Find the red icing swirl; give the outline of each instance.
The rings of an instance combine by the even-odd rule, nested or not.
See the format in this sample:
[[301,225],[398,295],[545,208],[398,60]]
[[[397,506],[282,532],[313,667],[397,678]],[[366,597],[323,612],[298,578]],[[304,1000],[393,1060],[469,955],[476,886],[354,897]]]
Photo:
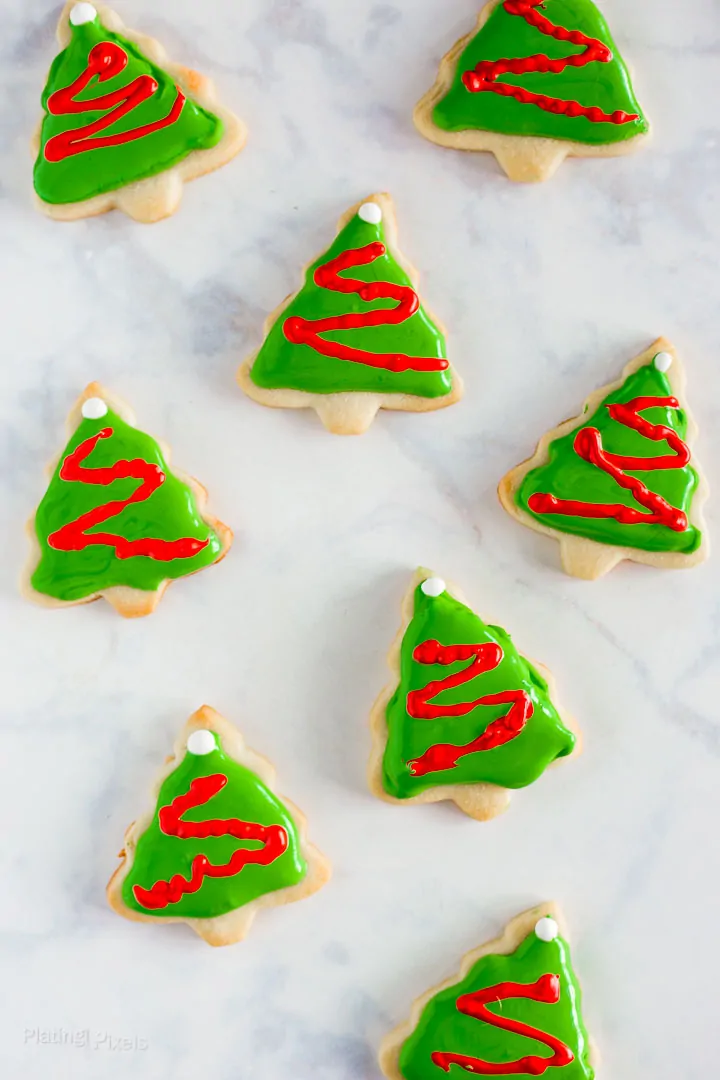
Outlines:
[[386,247],[382,242],[376,241],[361,248],[346,251],[316,269],[313,279],[317,287],[345,294],[357,294],[366,304],[381,299],[391,299],[398,302],[394,308],[351,313],[311,320],[296,316],[289,317],[283,324],[283,333],[290,343],[308,346],[324,356],[357,363],[398,373],[410,370],[428,372],[445,370],[449,366],[446,359],[435,357],[414,357],[399,353],[376,353],[323,339],[320,334],[334,331],[356,330],[368,327],[402,324],[419,310],[418,294],[410,287],[388,282],[368,282],[339,276],[341,272],[358,266],[371,264],[386,253]]
[[264,847],[257,849],[238,848],[227,863],[220,865],[212,864],[204,854],[197,854],[192,862],[190,877],[185,879],[181,874],[174,875],[169,881],[158,880],[149,890],[137,885],[133,886],[133,894],[138,903],[147,909],[158,910],[180,901],[185,894],[198,892],[206,877],[221,878],[237,875],[247,864],[268,866],[283,854],[288,846],[287,831],[280,825],[265,826],[236,819],[210,819],[199,822],[182,821],[182,815],[191,809],[206,803],[226,786],[228,779],[223,773],[193,779],[186,794],[176,797],[173,802],[159,810],[158,818],[161,831],[167,835],[185,839],[232,836],[240,840],[262,842]]
[[480,675],[498,667],[503,658],[503,649],[495,643],[443,646],[436,640],[428,640],[418,645],[413,652],[413,658],[417,663],[447,665],[466,660],[473,660],[467,667],[443,679],[430,682],[423,688],[409,692],[407,696],[407,712],[414,719],[432,720],[442,717],[465,716],[479,706],[508,704],[512,707],[504,716],[493,721],[481,735],[466,745],[438,744],[431,746],[418,758],[409,761],[408,766],[413,775],[418,776],[455,767],[460,759],[468,754],[494,749],[517,737],[533,714],[533,704],[526,692],[519,689],[484,696],[472,701],[444,705],[432,704],[431,699],[443,691],[458,687]]
[[679,401],[674,397],[640,396],[626,403],[614,403],[607,406],[611,418],[652,441],[666,441],[673,454],[644,458],[608,453],[603,449],[600,431],[594,427],[581,428],[575,437],[574,448],[579,457],[607,473],[621,488],[630,491],[636,501],[646,512],[621,504],[601,504],[558,498],[548,493],[535,492],[528,500],[528,508],[536,514],[555,514],[593,518],[612,518],[621,524],[660,524],[680,533],[688,528],[687,514],[671,505],[661,496],[653,492],[640,479],[626,475],[624,469],[655,471],[682,468],[689,463],[691,455],[688,447],[675,430],[663,424],[653,424],[638,414],[642,410],[655,407],[679,408]]
[[114,547],[118,560],[142,555],[158,561],[168,562],[180,558],[191,558],[206,547],[209,541],[187,537],[171,540],[147,537],[131,540],[112,533],[97,532],[89,534],[85,531],[111,519],[122,512],[127,506],[145,501],[165,483],[165,475],[160,466],[138,459],[117,461],[112,466],[89,468],[82,464],[94,450],[99,440],[112,437],[114,429],[107,427],[80,443],[63,461],[59,475],[63,481],[106,486],[120,479],[134,478],[142,482],[127,499],[110,501],[87,512],[50,535],[47,541],[50,547],[62,551],[80,551],[92,545],[108,545]]
[[125,87],[91,99],[78,101],[76,96],[84,91],[96,76],[99,83],[106,81],[121,73],[128,63],[128,54],[116,43],[104,41],[95,45],[89,53],[87,67],[72,84],[56,91],[48,97],[47,108],[50,115],[71,115],[108,110],[106,115],[84,126],[59,133],[48,140],[44,148],[44,157],[50,162],[59,162],[68,157],[85,151],[128,143],[174,123],[179,119],[186,99],[179,87],[170,112],[164,117],[129,130],[98,137],[98,133],[113,125],[153,96],[158,91],[158,82],[149,74],[140,75]]
[[617,110],[609,114],[595,106],[584,106],[573,100],[565,100],[533,92],[512,84],[496,82],[499,77],[507,74],[548,73],[558,74],[568,67],[582,67],[593,62],[608,63],[612,58],[611,50],[601,42],[576,30],[570,30],[554,24],[536,10],[543,0],[505,0],[503,7],[508,15],[519,16],[541,33],[557,40],[585,46],[584,52],[557,59],[550,59],[546,54],[536,54],[528,57],[479,62],[474,70],[463,72],[462,81],[470,92],[489,92],[513,98],[523,104],[532,104],[545,111],[570,117],[584,117],[595,123],[605,122],[619,125],[637,120],[639,115]]
[[499,1003],[508,998],[523,998],[554,1005],[560,1000],[560,980],[556,974],[545,974],[531,984],[503,982],[460,997],[455,1004],[459,1012],[493,1026],[541,1042],[553,1052],[550,1057],[529,1055],[511,1062],[494,1063],[478,1058],[456,1053],[434,1052],[431,1056],[432,1062],[447,1073],[454,1064],[474,1075],[498,1075],[521,1074],[536,1076],[541,1075],[550,1067],[563,1067],[572,1063],[575,1058],[570,1048],[556,1037],[517,1020],[489,1011],[487,1004]]

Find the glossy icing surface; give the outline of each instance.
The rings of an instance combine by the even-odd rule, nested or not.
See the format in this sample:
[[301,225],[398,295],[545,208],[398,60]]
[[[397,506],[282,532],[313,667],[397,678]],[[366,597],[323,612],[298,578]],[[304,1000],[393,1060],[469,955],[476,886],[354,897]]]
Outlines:
[[104,27],[98,18],[71,28],[71,43],[54,59],[42,97],[44,113],[40,150],[34,169],[35,190],[44,201],[57,204],[81,201],[162,172],[186,157],[191,151],[213,147],[222,137],[223,127],[220,119],[183,95],[169,75],[148,59],[134,43]]
[[419,298],[412,287],[386,282],[367,282],[347,276],[343,272],[374,263],[388,253],[386,245],[377,241],[358,248],[348,249],[335,258],[318,267],[313,276],[313,283],[319,288],[344,294],[357,294],[364,305],[377,300],[393,300],[397,302],[396,307],[352,312],[310,320],[297,316],[286,318],[283,323],[283,334],[290,343],[307,345],[320,355],[398,373],[409,371],[435,371],[447,369],[448,365],[444,358],[411,356],[397,351],[379,352],[329,340],[327,335],[370,327],[399,325],[409,319],[419,310]]
[[[408,276],[389,251],[383,221],[368,221],[355,214],[325,253],[308,268],[303,288],[276,320],[255,359],[250,375],[257,385],[269,388],[291,388],[315,393],[360,392],[405,393],[435,398],[449,393],[452,387],[444,337],[423,309]],[[322,352],[305,342],[311,335],[298,333],[301,326],[330,319],[343,319],[340,329],[314,331],[336,347]],[[394,365],[391,358],[400,354],[429,361],[425,364],[438,370],[413,370],[402,362]],[[328,273],[327,266],[349,254],[353,254],[348,268]],[[339,291],[337,277],[359,285]],[[362,359],[361,350],[373,355]],[[349,328],[347,316],[355,316]],[[369,291],[362,289],[362,283],[368,283]],[[384,358],[380,366],[376,358]]]
[[[307,871],[296,826],[290,813],[254,772],[232,759],[223,749],[219,736],[215,735],[216,749],[200,755],[188,752],[161,787],[153,820],[138,841],[130,871],[123,883],[122,894],[126,906],[157,917],[209,918],[227,913],[268,893],[300,883]],[[182,823],[199,823],[183,828]],[[207,873],[207,864],[216,869]]]
[[[619,389],[609,394],[581,427],[553,441],[548,448],[548,462],[528,472],[516,494],[517,504],[538,520],[555,529],[601,542],[651,551],[694,552],[702,542],[701,532],[688,519],[699,479],[684,441],[687,431],[687,419],[681,404],[674,398],[668,377],[651,362],[632,374]],[[552,512],[550,499],[593,504],[592,511],[606,516],[583,515],[581,504],[571,512]],[[596,452],[598,444],[610,459],[610,468],[600,467]],[[616,408],[639,400],[642,410]],[[642,489],[662,500],[645,497]],[[657,404],[641,399],[654,398]]]
[[400,1051],[400,1071],[405,1080],[438,1080],[445,1075],[543,1075],[549,1067],[549,1075],[562,1080],[593,1080],[595,1074],[590,1062],[588,1035],[582,1020],[580,989],[573,970],[568,943],[559,936],[549,942],[541,941],[533,931],[511,955],[490,954],[479,959],[462,981],[438,993],[424,1008],[417,1026]]
[[129,425],[111,410],[99,418],[83,418],[63,452],[35,518],[35,529],[42,555],[30,581],[36,591],[63,601],[79,600],[101,590],[120,585],[153,591],[165,580],[183,576],[216,562],[223,548],[220,539],[200,515],[192,490],[171,473],[159,445],[149,436]]
[[[509,635],[499,627],[489,626],[446,591],[435,597],[427,596],[419,586],[415,593],[415,613],[401,643],[400,682],[386,710],[388,737],[383,762],[383,784],[388,794],[404,799],[436,785],[487,781],[509,788],[524,787],[538,778],[551,761],[572,752],[576,737],[564,726],[548,694],[547,682],[516,650]],[[474,646],[449,663],[448,656],[430,655],[428,644],[446,646],[462,644]],[[436,708],[425,718],[417,708],[419,701],[431,699]]]
[[570,140],[591,144],[604,144],[624,140],[649,129],[632,91],[629,74],[600,12],[590,0],[507,0],[496,7],[483,27],[471,38],[460,57],[451,88],[433,109],[433,123],[447,131],[478,129],[513,135],[530,135]]

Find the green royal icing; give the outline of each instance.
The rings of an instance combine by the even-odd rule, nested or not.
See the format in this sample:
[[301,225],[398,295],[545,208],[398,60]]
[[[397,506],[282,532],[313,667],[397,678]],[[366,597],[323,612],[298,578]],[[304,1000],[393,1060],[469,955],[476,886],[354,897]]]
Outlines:
[[[223,750],[219,736],[215,735],[216,749],[208,754],[196,755],[189,752],[162,785],[152,823],[139,839],[130,871],[122,885],[123,902],[130,908],[157,917],[212,918],[236,909],[268,893],[298,884],[305,877],[307,870],[295,822],[282,803],[252,771],[230,758]],[[157,811],[188,791],[193,780],[218,773],[227,777],[228,782],[222,790],[207,802],[183,813],[183,820],[192,821],[236,818],[264,826],[281,825],[287,833],[288,845],[284,853],[267,866],[247,864],[235,876],[220,878],[205,877],[199,891],[183,895],[178,902],[159,909],[148,909],[137,902],[132,890],[135,885],[148,890],[159,880],[168,881],[178,873],[189,881],[193,859],[200,854],[206,855],[211,863],[218,866],[226,864],[238,848],[263,848],[259,841],[243,842],[229,835],[201,839],[170,836],[160,830]]]
[[128,87],[138,76],[150,74],[159,85],[154,94],[97,134],[104,138],[159,121],[170,113],[177,96],[177,86],[168,74],[145,57],[138,47],[125,38],[107,29],[96,19],[78,26],[71,26],[72,40],[52,64],[41,100],[45,112],[41,132],[41,146],[34,170],[34,184],[38,195],[47,203],[62,204],[84,200],[157,174],[172,167],[193,151],[215,146],[223,135],[221,119],[187,98],[179,118],[170,125],[122,144],[81,151],[54,163],[44,157],[44,148],[50,138],[60,133],[85,127],[107,115],[108,109],[53,116],[47,112],[48,97],[56,91],[69,86],[87,69],[89,52],[99,43],[109,41],[121,47],[128,54],[128,63],[120,73],[102,82],[96,77],[76,98],[80,101],[87,101]]
[[[399,685],[386,709],[388,736],[383,762],[383,788],[395,798],[408,798],[434,786],[486,781],[508,788],[519,788],[534,782],[551,762],[572,752],[576,737],[566,729],[548,695],[548,683],[516,650],[509,635],[501,628],[485,624],[477,615],[445,591],[439,597],[428,597],[419,586],[414,597],[414,616],[404,636],[401,648]],[[429,720],[412,718],[407,712],[407,694],[470,666],[467,660],[448,665],[420,664],[412,658],[416,645],[435,639],[443,645],[497,643],[503,651],[503,658],[498,667],[432,698],[432,702],[441,705],[472,701],[479,697],[515,689],[526,690],[535,708],[522,731],[507,744],[461,757],[455,767],[414,777],[406,763],[417,758],[433,745],[448,743],[461,746],[477,738],[495,720],[507,714],[508,704],[479,706],[466,715]]]
[[[646,512],[635,500],[629,491],[622,488],[603,470],[579,457],[573,446],[578,428],[552,442],[548,449],[549,462],[528,472],[516,494],[516,503],[534,518],[556,530],[589,538],[602,543],[639,548],[650,551],[691,553],[699,547],[702,539],[701,531],[691,524],[685,531],[678,532],[662,524],[622,524],[610,518],[600,519],[554,514],[538,514],[528,508],[528,501],[535,492],[549,493],[557,498],[596,503],[621,504]],[[603,449],[609,453],[649,458],[668,455],[669,451],[666,441],[652,441],[611,418],[606,405],[616,402],[626,402],[640,396],[673,396],[673,391],[667,376],[649,363],[628,377],[620,388],[607,396],[595,412],[582,426],[597,428],[601,434]],[[690,464],[681,468],[652,470],[623,469],[627,475],[637,477],[674,507],[688,513],[698,484],[698,474]],[[682,408],[653,407],[642,411],[641,416],[653,424],[662,424],[674,430],[684,441],[687,430],[687,418]]]
[[[533,931],[513,954],[507,955],[490,954],[480,958],[462,981],[440,992],[427,1003],[415,1029],[401,1049],[399,1067],[404,1080],[438,1080],[448,1074],[430,1059],[433,1052],[462,1054],[499,1064],[513,1062],[528,1056],[551,1057],[551,1049],[538,1040],[499,1028],[458,1011],[456,1004],[458,997],[504,982],[533,983],[542,975],[553,974],[560,978],[560,995],[556,1004],[509,997],[487,1006],[488,1011],[519,1021],[559,1039],[573,1052],[574,1060],[567,1065],[551,1068],[552,1075],[567,1080],[593,1080],[595,1073],[589,1062],[590,1052],[588,1035],[582,1020],[580,989],[572,968],[568,943],[558,936],[552,942],[542,942]],[[469,1074],[456,1065],[450,1067],[450,1074],[459,1078]]]
[[[316,269],[346,251],[356,249],[378,241],[387,246],[383,222],[368,223],[355,214],[338,235],[330,248],[314,262],[307,271],[303,288],[276,320],[255,358],[250,374],[254,384],[266,388],[290,388],[314,393],[357,392],[404,393],[433,398],[451,393],[452,385],[450,370],[431,372],[406,371],[397,373],[361,363],[324,356],[306,344],[293,344],[283,334],[283,325],[288,318],[297,316],[313,320],[350,313],[360,313],[398,307],[395,300],[379,299],[366,303],[355,293],[343,294],[318,287],[312,280]],[[327,332],[321,335],[328,340],[377,353],[403,352],[412,356],[447,357],[445,338],[421,305],[411,317],[400,324]],[[340,276],[370,282],[389,282],[414,288],[408,275],[388,251],[370,264],[343,271]]]
[[555,25],[578,31],[607,45],[614,56],[609,62],[592,61],[584,66],[568,66],[558,73],[529,72],[499,75],[497,82],[518,86],[531,92],[600,109],[608,115],[618,110],[639,115],[637,120],[619,124],[593,121],[584,116],[573,117],[549,112],[532,103],[524,103],[490,91],[470,92],[461,81],[463,73],[473,70],[479,62],[530,57],[539,54],[557,59],[582,53],[586,46],[558,40],[528,24],[522,16],[509,14],[500,2],[478,34],[472,37],[459,59],[451,88],[433,109],[433,122],[446,132],[478,129],[513,135],[537,136],[576,141],[589,144],[607,144],[625,140],[647,131],[649,126],[634,96],[628,71],[600,11],[588,0],[546,0],[537,11]]
[[[41,550],[41,559],[31,578],[32,587],[40,593],[65,601],[74,601],[114,586],[124,586],[151,591],[157,589],[163,581],[184,576],[216,562],[222,550],[221,541],[200,515],[192,491],[171,473],[160,447],[151,437],[128,424],[111,410],[99,419],[83,418],[62,454],[35,518],[35,529]],[[84,463],[85,468],[110,467],[120,460],[138,459],[159,465],[165,474],[165,482],[145,501],[127,506],[117,516],[87,530],[89,536],[97,532],[112,533],[131,540],[147,537],[169,540],[187,537],[210,541],[203,549],[192,557],[160,562],[142,554],[119,560],[111,545],[91,545],[80,551],[57,551],[48,545],[48,536],[94,508],[126,499],[141,485],[136,478],[118,479],[107,485],[63,481],[59,475],[63,460],[82,442],[107,427],[114,429],[112,437],[100,440]]]

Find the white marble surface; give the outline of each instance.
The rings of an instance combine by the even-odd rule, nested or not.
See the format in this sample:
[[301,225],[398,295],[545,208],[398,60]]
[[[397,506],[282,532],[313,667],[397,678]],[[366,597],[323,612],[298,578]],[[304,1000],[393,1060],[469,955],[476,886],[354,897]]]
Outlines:
[[[196,1080],[376,1080],[375,1048],[416,994],[455,969],[460,956],[528,904],[554,896],[571,921],[588,1025],[601,1045],[607,1080],[695,1080],[716,1073],[718,830],[720,790],[718,565],[668,574],[626,565],[595,585],[562,576],[556,545],[514,525],[495,501],[496,480],[550,427],[661,332],[672,338],[686,359],[706,470],[716,480],[720,448],[718,321],[720,12],[717,0],[605,0],[604,7],[656,128],[652,147],[628,160],[570,162],[544,187],[513,187],[488,156],[462,156],[425,143],[410,126],[411,107],[433,78],[438,59],[476,16],[477,0],[172,0],[117,0],[125,21],[162,39],[176,56],[211,74],[251,129],[249,147],[232,165],[189,186],[179,213],[167,223],[142,227],[117,214],[65,227],[44,219],[31,206],[29,139],[50,60],[57,8],[43,0],[0,0],[3,170],[0,183],[2,322],[2,512],[3,702],[1,724],[0,1071],[7,1080]],[[385,661],[408,576],[419,561],[461,584],[481,612],[509,627],[524,650],[549,664],[584,731],[585,753],[517,795],[507,816],[483,827],[447,807],[391,808],[366,791],[367,711],[387,676]],[[145,804],[152,777],[187,715],[205,700],[224,712],[279,767],[280,788],[308,811],[313,838],[335,863],[333,883],[313,899],[260,917],[245,944],[213,951],[186,929],[131,924],[111,913],[103,895],[126,825]],[[450,328],[452,356],[468,387],[461,405],[427,417],[383,414],[363,438],[344,440],[327,435],[313,414],[269,411],[244,398],[232,381],[237,363],[259,340],[263,317],[298,281],[299,265],[327,244],[345,207],[377,188],[396,196],[404,249],[423,273],[424,295]],[[65,414],[83,385],[99,377],[135,406],[142,427],[169,440],[176,461],[208,484],[214,510],[236,529],[236,545],[223,565],[173,587],[152,618],[126,623],[103,604],[50,613],[22,601],[15,584],[27,550],[22,524],[44,492],[43,466],[62,446]]]

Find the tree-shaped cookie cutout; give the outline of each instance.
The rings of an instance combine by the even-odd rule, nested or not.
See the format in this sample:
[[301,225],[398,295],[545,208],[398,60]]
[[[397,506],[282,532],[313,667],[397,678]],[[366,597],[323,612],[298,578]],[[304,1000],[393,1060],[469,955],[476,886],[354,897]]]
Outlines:
[[247,748],[238,730],[213,709],[203,705],[187,722],[154,790],[155,808],[130,826],[125,837],[122,863],[108,884],[108,899],[115,911],[128,918],[142,921],[185,922],[211,945],[227,945],[243,939],[259,909],[294,902],[318,890],[330,878],[330,864],[305,837],[306,822],[299,810],[274,792],[274,767],[264,758]]
[[451,592],[441,579],[419,569],[403,603],[403,626],[388,658],[397,682],[380,695],[371,715],[373,746],[369,774],[370,785],[376,796],[392,802],[411,803],[451,800],[476,820],[487,820],[507,808],[511,790],[532,784],[553,761],[578,751],[572,721],[558,708],[552,678],[546,668],[532,664],[518,653],[509,635],[499,627],[487,624]]
[[212,83],[201,74],[171,62],[157,41],[128,29],[110,8],[84,3],[66,3],[57,29],[62,50],[53,63],[42,98],[44,115],[35,139],[34,185],[41,209],[60,221],[96,215],[117,207],[139,221],[152,222],[172,214],[181,200],[183,182],[218,168],[232,158],[244,146],[245,130],[241,122],[218,102]]
[[549,178],[567,156],[611,156],[636,150],[650,129],[635,98],[627,69],[603,18],[591,0],[491,0],[482,10],[476,29],[458,42],[442,61],[437,81],[416,107],[415,122],[420,132],[432,141],[456,149],[492,151],[508,176],[515,181],[539,181]]
[[444,331],[418,299],[416,272],[399,253],[394,208],[390,196],[378,193],[343,216],[334,244],[305,269],[303,287],[272,313],[265,325],[265,339],[258,352],[243,363],[237,377],[247,395],[268,406],[296,408],[313,407],[329,431],[339,434],[360,434],[370,426],[379,408],[425,412],[455,403],[462,394],[462,383],[448,361]]
[[594,580],[625,559],[666,568],[694,566],[708,556],[701,510],[707,491],[692,449],[697,429],[685,401],[685,377],[680,360],[670,342],[660,339],[626,366],[620,379],[599,389],[586,400],[580,415],[566,421],[543,437],[533,457],[512,470],[500,483],[499,494],[504,507],[520,522],[560,540],[563,565],[568,574]]
[[573,970],[569,946],[557,906],[549,902],[521,914],[509,923],[502,936],[465,955],[459,973],[428,992],[414,1003],[410,1018],[387,1036],[380,1050],[380,1067],[388,1080],[438,1080],[445,1075],[540,1076],[546,1073],[561,1080],[594,1080],[596,1055],[582,1020],[580,987]]
[[69,440],[53,470],[48,488],[29,527],[33,550],[24,586],[29,598],[52,607],[82,603],[105,597],[122,616],[135,617],[152,613],[170,581],[194,573],[220,560],[231,545],[232,530],[205,512],[206,492],[196,480],[169,468],[169,449],[135,427],[131,409],[97,383],[88,386],[68,417]]

